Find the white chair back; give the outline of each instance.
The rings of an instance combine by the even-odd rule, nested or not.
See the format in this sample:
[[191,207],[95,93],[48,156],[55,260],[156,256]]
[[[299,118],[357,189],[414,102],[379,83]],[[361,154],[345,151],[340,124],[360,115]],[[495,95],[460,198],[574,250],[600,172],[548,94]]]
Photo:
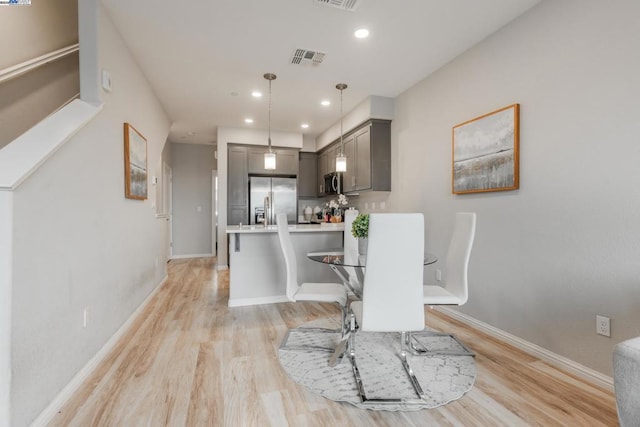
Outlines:
[[[346,265],[356,261],[358,257],[358,239],[352,235],[351,231],[353,222],[359,213],[358,210],[353,209],[349,209],[345,212],[344,221],[344,237],[343,241],[344,253],[344,261]],[[351,267],[345,267],[345,269],[350,275],[355,275],[355,270]]]
[[276,220],[278,231],[278,235],[284,258],[287,276],[286,293],[287,298],[291,301],[295,301],[294,297],[299,288],[299,284],[297,280],[297,261],[293,245],[289,234],[287,217],[286,213],[280,213],[276,215]]
[[370,214],[369,221],[367,264],[364,281],[362,304],[362,331],[415,331],[424,330],[423,278],[424,244],[424,218],[421,213],[401,214]]
[[471,213],[457,212],[454,227],[447,254],[445,270],[446,286],[446,290],[460,299],[459,305],[466,303],[468,296],[468,265],[475,235],[476,221],[476,213]]

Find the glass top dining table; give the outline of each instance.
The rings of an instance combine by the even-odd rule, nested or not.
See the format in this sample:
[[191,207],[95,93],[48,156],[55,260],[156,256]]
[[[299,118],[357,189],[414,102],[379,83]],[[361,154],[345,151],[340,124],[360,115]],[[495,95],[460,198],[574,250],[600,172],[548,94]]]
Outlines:
[[[307,257],[313,261],[333,265],[339,265],[347,267],[366,267],[366,261],[367,259],[366,254],[353,256],[349,259],[345,261],[345,256],[343,248],[333,248],[331,249],[323,249],[307,253]],[[434,263],[438,260],[436,256],[429,253],[425,253],[424,260],[424,265],[429,265]]]
[[[351,291],[356,297],[361,298],[362,294],[362,286],[364,282],[364,268],[366,267],[367,255],[354,254],[350,257],[345,257],[344,248],[332,248],[330,249],[321,249],[307,253],[307,256],[310,260],[328,265]],[[425,253],[424,258],[424,265],[429,265],[434,263],[438,260],[436,256],[429,253]]]

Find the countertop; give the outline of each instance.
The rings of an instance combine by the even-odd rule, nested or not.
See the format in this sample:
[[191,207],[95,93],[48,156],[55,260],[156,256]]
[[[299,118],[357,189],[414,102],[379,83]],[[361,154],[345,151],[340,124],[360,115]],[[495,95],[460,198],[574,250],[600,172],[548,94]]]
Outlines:
[[[288,226],[290,233],[305,232],[317,232],[344,231],[344,223],[322,223],[320,224],[292,224]],[[226,234],[245,233],[277,233],[277,225],[271,225],[266,227],[259,225],[243,225],[241,228],[237,225],[228,225],[226,228]]]

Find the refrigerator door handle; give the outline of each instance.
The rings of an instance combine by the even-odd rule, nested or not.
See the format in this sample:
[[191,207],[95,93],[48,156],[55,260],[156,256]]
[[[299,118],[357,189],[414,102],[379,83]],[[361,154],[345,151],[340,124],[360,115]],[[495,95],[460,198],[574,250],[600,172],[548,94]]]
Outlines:
[[270,200],[270,204],[269,208],[270,212],[270,224],[275,225],[276,223],[276,216],[274,212],[274,208],[275,204],[274,198],[275,192],[271,191],[270,193],[269,191]]

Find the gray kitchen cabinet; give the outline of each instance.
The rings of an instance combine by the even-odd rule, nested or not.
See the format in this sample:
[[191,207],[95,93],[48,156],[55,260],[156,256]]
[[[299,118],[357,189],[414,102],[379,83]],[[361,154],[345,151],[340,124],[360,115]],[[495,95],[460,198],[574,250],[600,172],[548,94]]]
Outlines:
[[354,134],[356,156],[355,157],[355,190],[358,191],[368,189],[370,189],[372,185],[371,174],[372,176],[371,149],[371,126],[367,126]]
[[240,223],[248,223],[248,184],[247,161],[247,148],[238,146],[228,145],[228,170],[227,193],[227,225],[236,225]]
[[332,173],[336,171],[336,163],[335,159],[338,153],[339,149],[339,147],[334,144],[326,151],[327,156],[326,165],[326,173]]
[[348,137],[344,138],[343,137],[344,153],[347,158],[347,170],[343,174],[343,192],[351,192],[356,190],[356,147],[354,135],[353,134]]
[[319,190],[318,195],[319,196],[327,195],[324,187],[324,179],[325,175],[335,172],[336,168],[335,162],[335,158],[339,150],[339,146],[333,143],[331,145],[321,151],[318,156],[318,186]]
[[369,145],[370,153],[370,189],[374,191],[391,191],[391,121],[385,120],[371,120],[370,125]]
[[267,147],[262,148],[250,148],[248,155],[248,173],[250,174],[273,175],[289,175],[293,176],[298,174],[298,165],[299,161],[298,156],[298,150],[292,149],[284,149],[280,148],[272,150],[276,153],[276,170],[268,170],[264,169],[264,154],[267,150]]
[[324,177],[327,173],[327,152],[325,151],[320,153],[319,153],[318,157],[317,170],[318,171],[317,176],[318,178],[317,187],[318,190],[317,195],[322,197],[325,193],[324,184]]
[[344,151],[347,158],[347,170],[343,175],[343,192],[350,192],[371,190],[376,191],[391,191],[391,155],[390,132],[390,121],[382,120],[369,120],[343,137]]
[[284,175],[298,175],[299,169],[299,150],[289,150],[279,149],[276,151],[277,155],[277,164],[276,173]]
[[303,198],[314,198],[318,196],[318,154],[311,152],[300,152],[299,155],[298,191],[298,197]]

